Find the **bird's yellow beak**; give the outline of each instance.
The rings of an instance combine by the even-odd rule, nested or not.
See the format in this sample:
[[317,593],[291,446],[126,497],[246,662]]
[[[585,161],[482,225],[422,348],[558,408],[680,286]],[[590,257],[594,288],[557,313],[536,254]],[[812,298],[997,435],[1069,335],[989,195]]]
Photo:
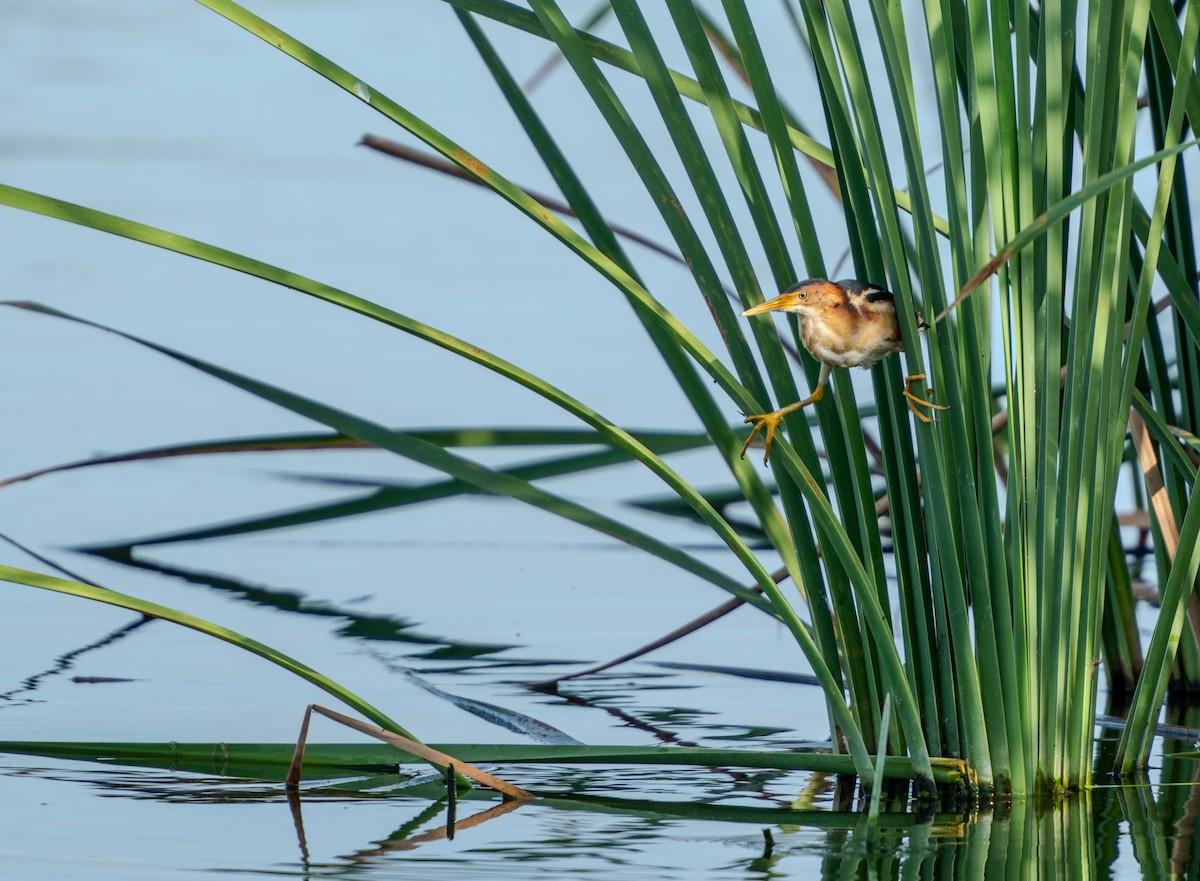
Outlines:
[[803,302],[799,296],[799,292],[787,292],[744,311],[741,316],[751,316],[772,311],[785,310],[792,308]]

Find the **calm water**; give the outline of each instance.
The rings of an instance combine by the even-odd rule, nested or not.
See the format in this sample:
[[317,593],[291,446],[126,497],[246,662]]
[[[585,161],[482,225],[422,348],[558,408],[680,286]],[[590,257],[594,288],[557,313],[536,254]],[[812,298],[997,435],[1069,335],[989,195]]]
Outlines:
[[[249,538],[147,548],[127,567],[67,549],[344,498],[356,491],[291,477],[337,475],[422,483],[438,476],[381,452],[178,460],[71,472],[0,490],[0,530],[100,584],[192,612],[266,641],[346,683],[429,741],[514,742],[521,740],[411,684],[401,668],[416,669],[440,688],[530,714],[590,744],[694,743],[780,749],[825,738],[825,710],[812,688],[657,667],[655,661],[801,670],[801,654],[780,627],[745,609],[653,656],[549,697],[520,686],[642,645],[724,600],[716,591],[596,534],[505,501],[471,498]],[[697,426],[620,298],[492,196],[355,147],[363,133],[403,137],[373,112],[196,4],[11,0],[2,9],[0,180],[219,244],[361,294],[554,377],[565,388],[624,426],[683,429]],[[446,878],[529,877],[537,872],[602,878],[943,877],[1169,874],[1173,860],[1191,867],[1188,827],[1190,788],[1098,792],[1074,809],[1038,818],[1022,807],[967,824],[962,813],[896,814],[871,834],[828,782],[799,773],[594,768],[505,770],[517,784],[577,796],[498,811],[496,799],[478,793],[458,805],[459,832],[446,838],[444,806],[396,790],[394,779],[311,788],[297,807],[273,784],[0,755],[0,863],[15,877],[162,878],[228,871],[248,875]],[[572,426],[568,417],[526,392],[416,341],[297,295],[166,253],[6,209],[0,212],[2,298],[36,299],[232,367],[391,425]],[[317,691],[270,666],[192,632],[70,599],[5,586],[0,665],[0,740],[289,741]],[[109,452],[202,439],[313,429],[308,423],[111,336],[12,311],[0,323],[7,431],[0,432],[0,477]],[[457,138],[519,182],[552,190],[448,9],[438,2],[270,3],[254,8]],[[614,217],[665,241],[660,224],[566,75],[538,92],[547,117],[568,121],[562,139]],[[662,489],[629,466],[548,484],[735,571],[704,533],[624,505]],[[641,264],[649,286],[684,320],[710,337],[705,310],[676,266],[653,256]],[[546,57],[544,43],[489,30],[522,77]],[[698,486],[720,486],[723,467],[702,452],[671,459]],[[47,566],[2,545],[0,562],[43,571]],[[539,458],[527,451],[479,456],[490,464]],[[318,721],[314,740],[351,739]],[[790,59],[790,34],[779,27],[779,55]],[[1190,781],[1190,765],[1179,764],[1165,776]]]

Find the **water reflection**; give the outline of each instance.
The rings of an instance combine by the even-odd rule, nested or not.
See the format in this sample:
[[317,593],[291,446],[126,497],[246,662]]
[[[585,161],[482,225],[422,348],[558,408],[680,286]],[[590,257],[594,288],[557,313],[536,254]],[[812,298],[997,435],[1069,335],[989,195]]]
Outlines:
[[[191,803],[219,813],[239,805],[289,813],[295,835],[291,857],[274,854],[269,864],[235,866],[222,861],[220,842],[204,841],[213,862],[243,874],[280,874],[313,877],[527,877],[535,868],[558,877],[577,875],[629,878],[902,878],[906,879],[1198,877],[1193,828],[1200,797],[1192,751],[1165,757],[1167,777],[1187,777],[1189,784],[1100,786],[1049,809],[1021,799],[983,812],[911,809],[902,800],[873,827],[862,811],[837,809],[828,790],[807,809],[719,804],[729,794],[727,776],[684,769],[669,776],[639,769],[520,768],[521,784],[549,795],[529,803],[504,802],[479,789],[462,794],[456,811],[449,811],[440,781],[405,789],[394,775],[309,785],[291,796],[275,783],[235,783],[217,778],[109,768],[100,771],[7,767],[0,775],[82,784],[104,796],[168,804]],[[357,841],[349,840],[327,811],[332,804],[352,813]],[[105,815],[96,814],[94,834],[107,835]],[[203,831],[207,817],[193,813],[192,821]],[[646,797],[650,789],[660,789],[661,798]]]
[[434,646],[429,651],[409,656],[433,659],[468,659],[492,654],[516,647],[510,644],[485,644],[425,635],[417,631],[417,622],[395,615],[366,614],[329,602],[311,599],[299,591],[250,583],[242,580],[140,558],[128,553],[115,558],[122,564],[177,579],[235,597],[252,604],[296,615],[334,618],[342,622],[335,633],[339,636],[374,641],[411,643]]
[[[47,679],[64,675],[72,670],[80,659],[92,652],[110,647],[156,619],[140,616],[137,620],[116,629],[89,644],[78,647],[59,655],[47,669],[25,676],[17,687],[0,693],[0,709],[34,701],[33,694],[39,691]],[[72,682],[84,684],[109,684],[133,681],[132,679],[108,677],[73,677]]]

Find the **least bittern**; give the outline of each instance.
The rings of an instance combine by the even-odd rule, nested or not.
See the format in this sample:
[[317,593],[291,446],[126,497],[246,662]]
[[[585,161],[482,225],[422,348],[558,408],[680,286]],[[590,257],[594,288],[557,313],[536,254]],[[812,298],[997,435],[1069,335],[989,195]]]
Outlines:
[[[809,397],[769,413],[749,416],[744,421],[754,426],[741,452],[742,458],[759,431],[764,431],[764,464],[768,459],[775,431],[785,415],[821,401],[833,367],[871,367],[887,355],[902,351],[904,347],[899,328],[894,294],[877,286],[855,280],[833,282],[823,279],[808,279],[794,285],[779,296],[744,311],[744,317],[774,311],[796,313],[799,317],[801,343],[821,365],[817,386]],[[932,417],[918,408],[941,410],[948,409],[916,395],[911,387],[914,382],[925,379],[925,373],[906,376],[903,393],[912,412],[923,422],[932,423]],[[919,329],[928,327],[917,313]]]

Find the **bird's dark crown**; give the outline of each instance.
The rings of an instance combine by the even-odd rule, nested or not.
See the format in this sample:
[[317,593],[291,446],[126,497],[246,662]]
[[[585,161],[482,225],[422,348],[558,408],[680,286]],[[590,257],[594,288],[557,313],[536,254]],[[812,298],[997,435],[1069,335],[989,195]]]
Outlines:
[[894,301],[895,297],[892,293],[879,285],[854,279],[846,279],[833,282],[825,279],[815,278],[810,278],[798,282],[783,292],[788,293],[805,288],[826,285],[834,285],[844,290],[849,297],[861,296],[869,302]]

